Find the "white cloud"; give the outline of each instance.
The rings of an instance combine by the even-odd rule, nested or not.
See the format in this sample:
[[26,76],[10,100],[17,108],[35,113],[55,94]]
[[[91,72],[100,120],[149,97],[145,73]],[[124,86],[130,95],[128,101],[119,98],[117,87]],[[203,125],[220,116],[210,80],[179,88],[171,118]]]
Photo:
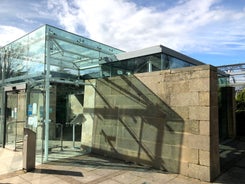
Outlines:
[[27,33],[23,30],[12,26],[8,26],[0,25],[0,47],[3,46],[4,46],[10,42],[11,42],[21,37]]
[[[245,36],[244,32],[245,24],[245,11],[230,10],[223,5],[220,0],[181,0],[173,6],[163,11],[153,7],[148,7],[138,6],[131,1],[127,0],[75,0],[48,0],[49,9],[53,11],[52,15],[57,17],[60,23],[66,30],[82,34],[96,40],[128,51],[146,47],[159,44],[181,51],[188,52],[192,51],[201,52],[226,52],[225,49],[244,49],[244,42]],[[241,43],[242,38],[243,42]]]
[[77,17],[78,12],[77,11],[72,5],[72,4],[68,3],[71,1],[63,0],[57,0],[59,1],[53,0],[48,0],[48,8],[52,10],[53,11],[53,15],[57,17],[60,22],[61,25],[65,27],[66,30],[71,32],[75,32],[77,31],[76,28],[77,25],[81,23],[78,22],[80,21]]

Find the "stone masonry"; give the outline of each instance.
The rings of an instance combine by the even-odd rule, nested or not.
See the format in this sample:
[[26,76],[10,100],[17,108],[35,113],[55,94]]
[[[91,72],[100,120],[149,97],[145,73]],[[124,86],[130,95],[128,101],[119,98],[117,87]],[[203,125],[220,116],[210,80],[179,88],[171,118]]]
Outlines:
[[[178,173],[205,181],[211,181],[218,176],[219,172],[218,131],[218,89],[217,72],[216,68],[208,65],[197,66],[179,69],[161,71],[125,76],[120,76],[108,78],[98,79],[93,89],[96,92],[87,94],[85,89],[85,98],[92,100],[94,104],[84,107],[84,112],[93,112],[93,121],[89,120],[84,123],[84,126],[90,125],[93,129],[83,129],[82,135],[88,145],[88,140],[91,140],[92,151],[104,155],[120,158],[129,161],[142,164],[150,165],[156,168],[171,172]],[[86,138],[86,135],[92,135],[92,139]]]

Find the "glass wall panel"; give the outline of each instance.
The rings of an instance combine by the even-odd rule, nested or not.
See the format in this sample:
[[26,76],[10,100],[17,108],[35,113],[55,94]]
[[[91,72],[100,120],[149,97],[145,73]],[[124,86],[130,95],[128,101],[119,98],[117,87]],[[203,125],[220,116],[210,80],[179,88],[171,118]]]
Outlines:
[[139,73],[147,72],[152,71],[156,71],[170,69],[194,66],[193,64],[187,62],[171,56],[167,55],[163,53],[157,53],[159,54],[154,54],[146,56],[139,57],[116,62],[103,64],[102,66],[103,72],[102,70],[103,76],[110,76],[121,75]]
[[170,69],[179,68],[186,67],[195,66],[192,64],[187,62],[171,56],[169,58],[170,65]]
[[36,132],[36,160],[38,163],[42,163],[43,161],[44,141],[44,127],[45,129],[44,122],[44,101],[45,97],[44,94],[39,86],[36,86],[36,87],[29,89],[28,90],[28,95],[27,114],[27,127],[31,129],[35,132]]
[[3,109],[4,108],[3,105],[4,107],[3,100],[3,94],[4,92],[1,88],[0,90],[0,147],[3,147],[3,142],[4,128],[4,118],[3,120],[4,115],[3,112],[4,114]]
[[126,75],[130,74],[148,72],[149,70],[149,63],[151,64],[152,70],[152,71],[156,71],[161,70],[161,54],[159,53],[160,54],[155,54],[147,56],[139,57],[121,61],[119,61],[111,63],[107,63],[102,65],[102,72],[103,76],[109,76],[122,75]]
[[149,61],[152,65],[152,71],[158,71],[162,69],[161,54],[154,54],[156,55],[149,56]]
[[229,86],[230,82],[229,83],[230,77],[228,76],[218,75],[218,81],[219,87],[222,87]]
[[[3,62],[4,71],[4,75],[5,79],[21,76],[34,74],[43,72],[44,67],[43,66],[44,62],[45,40],[45,26],[44,26],[34,31],[27,35],[11,43],[0,49],[1,57],[1,62]],[[2,74],[0,77],[2,78]]]

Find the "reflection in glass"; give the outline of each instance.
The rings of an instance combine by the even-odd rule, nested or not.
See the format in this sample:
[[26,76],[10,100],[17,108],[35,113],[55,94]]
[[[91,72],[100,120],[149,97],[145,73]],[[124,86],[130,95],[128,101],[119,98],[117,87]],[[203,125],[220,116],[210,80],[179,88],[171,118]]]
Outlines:
[[195,65],[188,62],[163,53],[158,53],[156,54],[155,54],[139,57],[118,61],[111,63],[106,63],[102,65],[102,73],[104,77],[120,75],[125,75],[137,73],[142,73],[147,72],[164,70],[169,69],[179,68],[193,66]]

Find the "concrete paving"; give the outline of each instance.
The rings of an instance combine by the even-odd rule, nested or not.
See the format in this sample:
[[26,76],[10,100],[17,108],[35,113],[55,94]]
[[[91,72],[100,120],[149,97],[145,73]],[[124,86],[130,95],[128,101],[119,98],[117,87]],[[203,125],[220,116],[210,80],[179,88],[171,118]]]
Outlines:
[[101,157],[97,155],[88,155],[78,156],[55,161],[49,162],[45,164],[38,165],[34,171],[25,173],[24,171],[20,170],[14,171],[8,172],[10,173],[0,175],[0,183],[11,183],[18,184],[39,183],[66,184],[71,183],[76,184],[80,183],[97,184],[97,183],[104,184],[151,184],[166,183],[173,184],[178,183],[182,184],[186,183],[189,184],[200,183],[204,184],[205,182],[175,174],[168,173],[153,169],[145,166],[141,166],[130,163],[126,163],[121,161],[109,158]]
[[[208,182],[203,182],[195,179],[176,174],[168,173],[153,169],[145,166],[141,166],[113,159],[91,154],[76,156],[59,160],[54,160],[44,164],[37,165],[34,171],[25,173],[22,169],[22,152],[15,152],[4,149],[0,149],[0,183],[10,184],[28,184],[32,183],[34,184],[39,183],[66,184],[70,183],[77,184],[79,183],[98,184],[160,184],[164,183],[171,184],[205,184]],[[221,146],[221,157],[229,156],[232,155],[231,160],[227,159],[223,159],[222,164],[226,165],[222,175],[213,182],[215,184],[223,183],[228,184],[245,183],[245,154],[243,144],[244,142],[240,142],[236,144],[229,144]],[[238,157],[234,157],[234,155],[238,155]],[[226,151],[230,149],[230,152]],[[226,166],[230,165],[230,167]]]
[[0,175],[13,172],[22,168],[22,152],[16,152],[11,150],[0,148]]

